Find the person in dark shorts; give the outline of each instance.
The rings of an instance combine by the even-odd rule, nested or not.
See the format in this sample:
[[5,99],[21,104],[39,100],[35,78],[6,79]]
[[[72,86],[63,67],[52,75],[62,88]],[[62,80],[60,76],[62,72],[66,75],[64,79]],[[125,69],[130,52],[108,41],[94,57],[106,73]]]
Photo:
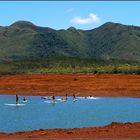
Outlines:
[[18,104],[18,99],[19,101],[17,93],[16,96],[16,104]]
[[54,101],[55,100],[55,96],[52,96],[52,100]]
[[76,95],[74,93],[73,95],[73,99],[76,99]]
[[66,93],[65,100],[67,100],[67,95]]

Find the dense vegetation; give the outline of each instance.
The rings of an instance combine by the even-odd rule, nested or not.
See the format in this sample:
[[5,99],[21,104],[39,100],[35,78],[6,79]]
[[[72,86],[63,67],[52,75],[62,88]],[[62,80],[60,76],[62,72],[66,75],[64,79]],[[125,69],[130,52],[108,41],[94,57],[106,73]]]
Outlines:
[[8,74],[22,73],[26,73],[30,74],[35,73],[98,73],[96,74],[105,73],[134,73],[139,74],[140,72],[140,64],[136,62],[132,62],[117,60],[107,60],[109,61],[103,60],[98,60],[73,58],[61,57],[57,58],[50,58],[37,60],[27,61],[28,60],[17,61],[4,63],[0,63],[0,72],[1,74],[5,74],[10,73]]
[[29,22],[23,21],[19,21],[9,26],[5,27],[0,26],[0,73],[64,73],[74,73],[78,72],[93,73],[140,73],[140,27],[121,25],[123,24],[113,23],[109,22],[97,28],[90,30],[78,30],[73,27],[71,27],[66,30],[56,30],[49,28],[39,27]]

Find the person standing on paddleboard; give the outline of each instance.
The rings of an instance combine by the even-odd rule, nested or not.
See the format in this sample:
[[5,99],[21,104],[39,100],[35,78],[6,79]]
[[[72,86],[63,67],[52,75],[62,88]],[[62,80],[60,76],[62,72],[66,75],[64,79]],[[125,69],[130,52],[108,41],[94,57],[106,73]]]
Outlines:
[[55,100],[55,96],[52,96],[52,100],[54,101]]
[[73,95],[73,99],[76,99],[76,95],[74,93]]
[[18,104],[18,95],[16,93],[16,104]]
[[66,93],[65,100],[67,100],[67,95]]

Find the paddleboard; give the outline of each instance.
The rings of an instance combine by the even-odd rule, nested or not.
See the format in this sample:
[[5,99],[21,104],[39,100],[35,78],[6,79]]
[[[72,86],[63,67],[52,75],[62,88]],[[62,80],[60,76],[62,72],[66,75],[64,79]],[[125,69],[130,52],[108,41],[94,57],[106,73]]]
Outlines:
[[99,99],[99,97],[87,97],[87,99]]
[[73,99],[73,102],[77,101],[79,99]]
[[52,100],[52,97],[41,97],[41,99],[50,100]]
[[46,103],[57,103],[59,102],[53,101],[43,101]]
[[26,103],[27,103],[27,100],[21,102]]
[[61,102],[66,102],[68,100],[62,99]]
[[56,101],[65,102],[68,100],[62,99],[56,99]]
[[85,97],[76,97],[79,99],[85,99]]
[[60,98],[58,99],[54,99],[58,101],[59,101],[63,100]]
[[52,100],[52,97],[46,97],[47,100]]
[[47,97],[41,97],[41,99],[47,99]]
[[25,106],[25,104],[5,104],[3,105],[12,106]]

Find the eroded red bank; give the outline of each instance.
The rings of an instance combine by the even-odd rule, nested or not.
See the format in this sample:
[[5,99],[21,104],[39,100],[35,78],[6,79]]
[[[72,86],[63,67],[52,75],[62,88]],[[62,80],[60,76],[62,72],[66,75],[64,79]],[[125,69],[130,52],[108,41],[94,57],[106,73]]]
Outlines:
[[8,134],[1,133],[0,136],[0,138],[140,138],[140,123],[113,123],[107,126],[101,127],[86,128],[74,129],[61,129],[43,130],[39,130],[28,132],[20,132]]

